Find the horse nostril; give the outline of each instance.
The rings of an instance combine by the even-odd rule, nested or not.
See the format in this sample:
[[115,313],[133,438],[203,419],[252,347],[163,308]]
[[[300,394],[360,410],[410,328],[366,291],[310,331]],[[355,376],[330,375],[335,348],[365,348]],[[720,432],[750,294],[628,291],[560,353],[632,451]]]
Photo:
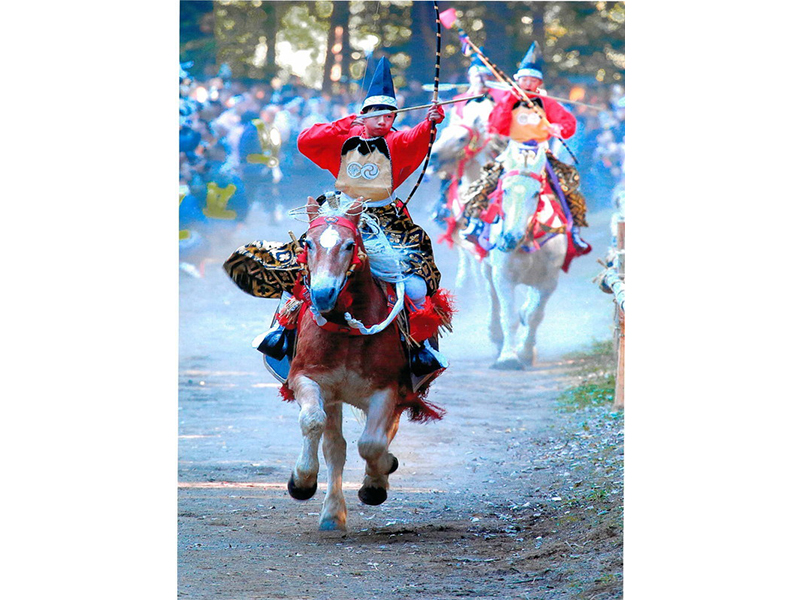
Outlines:
[[311,288],[311,297],[314,304],[320,312],[328,312],[334,308],[338,295],[337,289],[335,287],[328,286],[320,288]]
[[502,235],[500,241],[499,245],[502,250],[510,250],[516,248],[517,242],[513,235],[507,233]]

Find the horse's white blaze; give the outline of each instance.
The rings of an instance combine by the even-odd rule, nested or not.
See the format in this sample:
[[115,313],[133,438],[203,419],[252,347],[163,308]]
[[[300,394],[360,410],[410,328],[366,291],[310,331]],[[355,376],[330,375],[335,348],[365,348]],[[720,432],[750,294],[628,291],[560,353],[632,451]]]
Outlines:
[[319,239],[319,242],[322,247],[329,250],[335,247],[339,243],[341,239],[338,231],[334,229],[332,225],[329,225],[327,229],[323,232]]
[[340,277],[333,274],[328,271],[315,273],[312,283],[312,289],[317,289],[338,288],[344,277],[343,275]]

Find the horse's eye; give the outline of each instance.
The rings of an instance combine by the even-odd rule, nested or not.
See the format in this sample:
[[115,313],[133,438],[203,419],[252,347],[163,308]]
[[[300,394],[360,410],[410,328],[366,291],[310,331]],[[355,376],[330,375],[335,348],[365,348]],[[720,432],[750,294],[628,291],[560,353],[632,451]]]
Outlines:
[[312,240],[308,238],[304,238],[303,243],[304,247],[308,250],[313,250],[314,245]]
[[342,246],[345,251],[348,251],[353,249],[355,245],[355,242],[351,240],[347,240]]

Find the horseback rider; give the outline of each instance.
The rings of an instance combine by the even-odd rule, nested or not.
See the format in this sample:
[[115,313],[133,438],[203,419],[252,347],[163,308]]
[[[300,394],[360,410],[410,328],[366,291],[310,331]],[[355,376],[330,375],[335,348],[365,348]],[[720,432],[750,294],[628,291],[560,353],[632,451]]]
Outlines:
[[[577,123],[575,117],[557,101],[547,97],[546,92],[542,87],[543,79],[542,67],[536,62],[537,45],[535,41],[530,47],[514,77],[517,83],[535,107],[530,108],[513,89],[503,93],[489,117],[490,130],[500,135],[510,137],[509,148],[498,159],[499,164],[508,153],[533,149],[543,143],[547,149],[548,173],[543,194],[555,194],[572,216],[571,240],[577,255],[587,254],[592,247],[580,238],[580,227],[586,227],[586,203],[582,194],[578,191],[579,177],[575,168],[556,159],[547,146],[550,138],[567,139],[575,133]],[[503,175],[498,165],[487,165],[480,187],[476,185],[468,194],[465,212],[469,218],[467,238],[477,238],[483,225],[478,218],[486,207],[489,188],[497,185],[497,179]]]
[[449,124],[458,123],[464,116],[464,110],[467,105],[471,103],[476,103],[489,102],[493,107],[501,96],[501,91],[487,86],[487,81],[494,79],[491,70],[482,63],[476,54],[473,54],[470,65],[467,72],[469,87],[464,93],[456,95],[453,99],[456,100],[461,98],[474,96],[480,94],[484,94],[484,96],[479,98],[474,98],[465,102],[461,102],[455,103],[449,113]]
[[453,215],[453,202],[460,184],[463,173],[463,165],[474,157],[480,150],[490,144],[493,149],[493,154],[499,153],[505,143],[494,133],[480,145],[481,137],[486,135],[489,129],[487,118],[500,96],[502,92],[487,85],[487,81],[493,80],[494,76],[490,69],[481,62],[477,54],[473,54],[467,73],[469,88],[463,93],[456,95],[453,99],[467,98],[471,99],[453,104],[451,109],[447,111],[445,125],[449,127],[455,125],[465,127],[469,135],[469,140],[457,165],[441,165],[437,173],[440,180],[440,196],[433,209],[432,218],[446,229],[446,233],[438,241],[446,240],[451,243],[457,226],[456,222],[462,215]]
[[[445,118],[442,109],[436,104],[432,105],[423,121],[409,130],[397,131],[392,128],[396,115],[392,113],[370,118],[370,112],[398,109],[388,62],[382,57],[378,64],[359,115],[354,114],[329,123],[317,123],[302,131],[298,138],[298,150],[316,165],[330,172],[336,179],[334,184],[335,192],[326,193],[316,200],[321,204],[337,196],[341,199],[364,197],[365,212],[376,218],[392,244],[405,254],[412,268],[405,283],[406,296],[412,311],[426,314],[434,308],[430,300],[438,290],[441,276],[434,262],[431,240],[422,228],[413,223],[406,207],[398,201],[395,191],[419,166],[426,156],[432,129]],[[295,260],[297,249],[293,244],[280,245],[257,242],[238,249],[225,264],[226,270],[237,285],[246,292],[263,297],[276,297],[291,290],[300,267]],[[448,366],[446,360],[437,350],[435,337],[427,340],[416,340],[419,344],[410,344],[412,373],[418,377],[427,377]],[[281,326],[278,325],[265,334],[259,350],[271,356],[281,353],[270,345],[279,343]]]

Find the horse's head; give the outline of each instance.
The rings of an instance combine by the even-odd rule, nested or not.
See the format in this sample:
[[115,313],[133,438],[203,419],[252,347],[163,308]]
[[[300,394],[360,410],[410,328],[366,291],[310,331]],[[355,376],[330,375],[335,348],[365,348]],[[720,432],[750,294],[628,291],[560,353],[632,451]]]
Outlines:
[[474,154],[476,149],[482,147],[486,134],[484,122],[479,114],[475,114],[468,118],[462,119],[443,129],[437,137],[431,149],[431,160],[441,168],[446,168],[450,164],[456,163],[470,153]]
[[511,252],[520,246],[527,236],[530,219],[536,212],[543,183],[546,155],[545,149],[541,146],[534,156],[510,156],[505,165],[506,174],[501,181],[503,218],[491,230],[491,243],[504,252]]
[[305,239],[306,260],[308,269],[308,286],[312,304],[322,314],[328,313],[334,309],[340,294],[353,270],[366,260],[358,225],[363,207],[363,198],[359,198],[350,203],[344,202],[333,210],[327,210],[321,215],[320,207],[314,198],[309,196],[306,209],[310,224]]

